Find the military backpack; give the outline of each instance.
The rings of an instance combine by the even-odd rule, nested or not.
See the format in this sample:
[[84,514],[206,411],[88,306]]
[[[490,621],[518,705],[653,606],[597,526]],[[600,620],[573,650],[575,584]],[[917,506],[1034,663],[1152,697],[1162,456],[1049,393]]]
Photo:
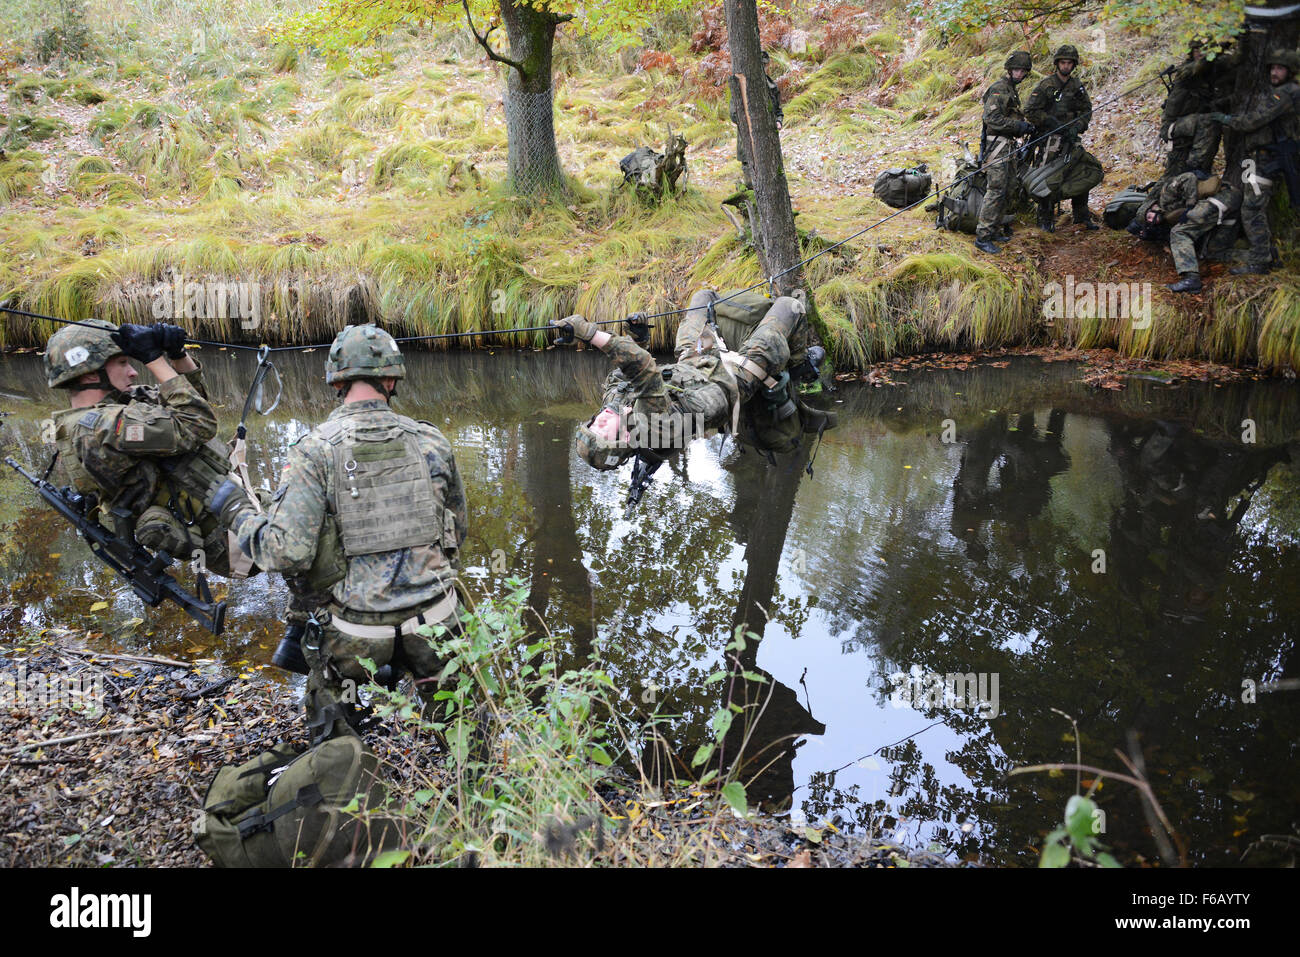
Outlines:
[[1036,200],[1067,199],[1083,196],[1104,179],[1104,171],[1099,160],[1078,144],[1074,149],[1060,154],[1054,158],[1031,169],[1021,179],[1027,195]]
[[1115,195],[1107,205],[1103,214],[1103,220],[1110,229],[1125,230],[1133,220],[1138,210],[1149,198],[1149,191],[1156,184],[1152,183],[1144,187],[1130,186]]
[[221,768],[208,788],[203,804],[203,817],[195,823],[195,841],[218,867],[255,867],[324,866],[343,863],[363,863],[400,843],[400,828],[394,820],[373,814],[357,814],[383,803],[387,791],[377,773],[378,758],[357,737],[346,735],[329,739],[301,753],[292,744],[282,743],[246,762]]
[[[977,229],[981,208],[987,188],[987,176],[974,157],[968,151],[956,163],[956,174],[953,184],[944,189],[936,202],[926,207],[927,211],[937,210],[936,227],[973,234]],[[1012,222],[1015,215],[1003,214],[1003,225]],[[1007,209],[1011,209],[1013,197],[1008,197]]]
[[904,208],[928,196],[933,179],[924,163],[912,168],[893,168],[880,173],[873,184],[873,194],[884,203],[895,208]]

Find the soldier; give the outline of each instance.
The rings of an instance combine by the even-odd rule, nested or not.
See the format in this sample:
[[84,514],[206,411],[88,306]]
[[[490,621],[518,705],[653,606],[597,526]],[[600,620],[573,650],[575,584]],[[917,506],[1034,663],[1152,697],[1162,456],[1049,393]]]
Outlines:
[[[1025,110],[1026,119],[1036,128],[1036,135],[1048,137],[1040,148],[1039,161],[1045,163],[1071,151],[1091,121],[1092,107],[1088,94],[1077,77],[1072,75],[1078,64],[1078,51],[1073,45],[1061,45],[1054,54],[1055,72],[1041,80],[1031,94]],[[1083,225],[1091,231],[1099,228],[1089,211],[1087,193],[1071,198],[1074,223]],[[1049,232],[1055,232],[1054,213],[1057,199],[1051,198],[1038,201],[1038,226]]]
[[[326,382],[335,386],[343,401],[322,424],[291,445],[282,481],[265,514],[259,514],[234,482],[217,488],[209,503],[260,566],[285,573],[300,596],[310,596],[317,609],[301,648],[310,668],[305,703],[314,740],[350,732],[356,716],[351,688],[370,679],[359,659],[369,658],[378,666],[404,664],[416,679],[437,679],[444,664],[418,628],[425,625],[458,629],[459,605],[456,588],[459,551],[467,532],[466,500],[449,441],[433,425],[396,414],[388,405],[405,373],[403,357],[393,337],[373,325],[348,326],[333,340],[326,363]],[[436,680],[418,685],[425,702],[432,702]]]
[[1170,141],[1170,150],[1166,161],[1165,177],[1175,176],[1190,170],[1199,170],[1208,175],[1214,164],[1221,140],[1221,126],[1212,117],[1213,112],[1227,108],[1240,55],[1221,51],[1213,60],[1207,59],[1205,43],[1197,39],[1189,44],[1188,57],[1184,63],[1167,71],[1173,73],[1169,94],[1163,106],[1160,133],[1161,139]]
[[[1196,245],[1205,237],[1210,237],[1216,230],[1225,229],[1227,237],[1236,239],[1236,218],[1242,202],[1242,194],[1215,175],[1195,184],[1195,195],[1177,199],[1171,195],[1170,203],[1191,202],[1190,208],[1184,207],[1180,213],[1177,206],[1170,206],[1167,215],[1171,219],[1178,213],[1170,232],[1169,243],[1175,267],[1181,277],[1179,281],[1168,286],[1171,291],[1191,293],[1201,291],[1202,286]],[[1185,184],[1188,177],[1195,178],[1199,173],[1188,172],[1177,178]],[[1214,258],[1214,249],[1206,251],[1209,258]],[[1184,184],[1182,192],[1189,192]]]
[[[203,566],[223,575],[242,575],[253,571],[245,556],[230,550],[228,537],[213,515],[202,508],[207,487],[230,472],[226,448],[214,438],[218,425],[203,384],[199,365],[185,353],[183,329],[167,324],[118,326],[94,319],[60,329],[47,342],[44,363],[49,387],[70,391],[70,409],[55,416],[55,440],[64,484],[97,498],[101,523],[118,536],[186,560],[199,558]],[[138,374],[129,359],[141,361],[157,380],[158,386],[135,386]]]
[[[743,109],[738,90],[738,80],[733,79],[732,92],[729,114],[731,120],[737,127],[737,157],[741,164],[743,185],[747,189],[753,189],[753,185],[747,146],[745,142],[749,125],[741,120]],[[762,51],[762,58],[765,83],[778,131],[783,127],[783,111],[781,106],[779,86],[767,74],[770,58],[768,52]]]
[[1278,177],[1286,175],[1289,167],[1291,177],[1296,177],[1296,150],[1300,135],[1300,85],[1295,81],[1300,69],[1300,53],[1278,49],[1270,53],[1267,61],[1272,89],[1266,92],[1250,112],[1240,115],[1213,114],[1211,118],[1244,136],[1242,224],[1250,245],[1247,262],[1230,270],[1233,275],[1267,273],[1272,267],[1274,257],[1268,209]]
[[[692,437],[699,437],[695,423],[704,431],[735,430],[740,407],[762,387],[777,391],[770,401],[791,403],[790,412],[795,412],[787,381],[783,386],[777,380],[795,353],[794,377],[805,377],[808,368],[814,369],[824,351],[819,346],[808,347],[804,305],[794,297],[779,297],[737,352],[724,351],[706,322],[708,305],[720,298],[715,291],[703,289],[693,296],[676,338],[677,363],[661,370],[652,355],[631,338],[602,331],[579,315],[551,321],[552,325],[608,354],[618,365],[606,381],[602,408],[579,431],[576,450],[580,458],[599,471],[615,469],[638,451],[666,459]],[[644,327],[629,321],[637,341],[649,338]]]
[[993,83],[983,96],[983,130],[980,162],[986,169],[987,186],[981,207],[976,232],[975,248],[990,254],[997,254],[1001,251],[993,239],[1010,239],[1010,229],[1002,222],[1015,171],[1015,138],[1031,133],[1035,127],[1024,118],[1016,87],[1025,79],[1032,67],[1031,55],[1025,51],[1015,51],[1005,62],[1006,75]]

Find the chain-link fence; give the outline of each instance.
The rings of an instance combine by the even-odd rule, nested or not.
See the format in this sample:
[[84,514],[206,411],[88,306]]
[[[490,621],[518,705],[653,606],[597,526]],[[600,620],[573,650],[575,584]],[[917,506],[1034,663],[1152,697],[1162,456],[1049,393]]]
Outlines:
[[553,111],[553,86],[539,92],[523,90],[513,75],[508,82],[504,98],[508,137],[508,176],[515,191],[525,195],[549,191],[563,183],[555,138]]

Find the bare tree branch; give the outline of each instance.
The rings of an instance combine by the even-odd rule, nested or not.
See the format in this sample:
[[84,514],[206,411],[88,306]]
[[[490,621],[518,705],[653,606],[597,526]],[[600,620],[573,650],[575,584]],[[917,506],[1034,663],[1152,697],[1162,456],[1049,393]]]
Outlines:
[[501,55],[494,51],[489,42],[488,38],[493,30],[497,29],[495,25],[489,27],[485,34],[480,35],[475,28],[467,0],[462,0],[470,30],[478,43],[485,51],[489,59],[503,63],[516,69],[525,79],[530,75],[522,63]]

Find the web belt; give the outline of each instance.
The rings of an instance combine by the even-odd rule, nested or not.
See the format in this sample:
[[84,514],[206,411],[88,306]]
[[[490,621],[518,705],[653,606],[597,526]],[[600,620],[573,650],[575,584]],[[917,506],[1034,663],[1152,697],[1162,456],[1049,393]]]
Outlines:
[[446,620],[456,610],[458,603],[457,593],[453,588],[439,601],[422,612],[396,625],[367,625],[351,622],[340,616],[334,606],[330,605],[331,617],[330,626],[348,636],[361,638],[378,639],[414,634],[423,625],[436,625]]

